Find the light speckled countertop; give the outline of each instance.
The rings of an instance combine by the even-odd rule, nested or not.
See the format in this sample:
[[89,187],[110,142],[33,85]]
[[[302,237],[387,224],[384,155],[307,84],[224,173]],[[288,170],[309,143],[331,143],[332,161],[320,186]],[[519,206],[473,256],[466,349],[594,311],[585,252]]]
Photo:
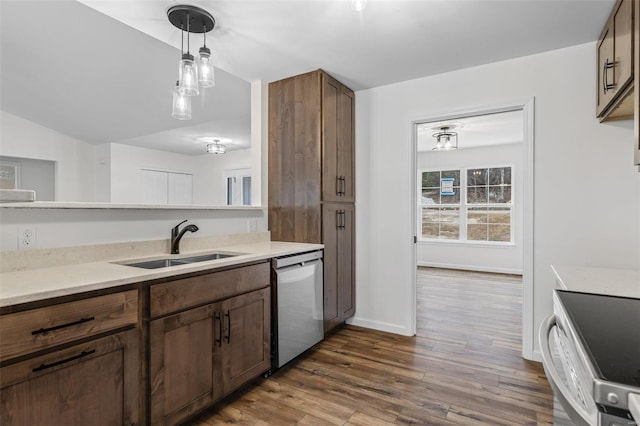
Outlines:
[[552,269],[555,275],[559,288],[572,291],[637,298],[640,298],[640,271],[629,269],[615,269],[577,266],[561,265],[552,265]]
[[0,273],[0,307],[4,307],[90,291],[116,287],[123,285],[174,276],[182,274],[208,270],[299,253],[324,248],[321,244],[292,243],[284,242],[260,241],[249,243],[232,245],[178,255],[161,255],[145,258],[140,260],[174,257],[184,257],[216,251],[242,253],[237,256],[208,261],[157,269],[145,269],[113,263],[107,261],[65,265],[20,271]]

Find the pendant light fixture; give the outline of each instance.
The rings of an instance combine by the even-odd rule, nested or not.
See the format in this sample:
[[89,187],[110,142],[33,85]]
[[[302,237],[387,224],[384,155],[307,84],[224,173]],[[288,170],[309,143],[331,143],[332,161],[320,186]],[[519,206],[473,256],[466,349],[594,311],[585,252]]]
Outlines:
[[[214,70],[210,50],[206,46],[206,33],[212,30],[215,26],[215,20],[212,15],[203,9],[188,5],[177,5],[168,9],[167,14],[170,23],[181,30],[182,39],[181,46],[181,59],[179,63],[178,78],[178,83],[173,95],[173,118],[185,120],[191,119],[191,111],[190,100],[185,101],[184,97],[198,96],[199,88],[214,87],[213,72]],[[203,33],[205,38],[205,44],[199,51],[198,65],[194,60],[194,56],[190,53],[190,33]],[[186,30],[187,40],[187,50],[184,52],[184,34]],[[180,113],[188,104],[189,114]]]
[[179,82],[177,80],[173,95],[173,102],[172,117],[181,120],[191,120],[191,99],[184,91],[180,90]]
[[450,127],[448,126],[441,127],[439,132],[435,133],[432,135],[436,140],[436,145],[432,150],[453,150],[458,148],[458,133],[450,131]]

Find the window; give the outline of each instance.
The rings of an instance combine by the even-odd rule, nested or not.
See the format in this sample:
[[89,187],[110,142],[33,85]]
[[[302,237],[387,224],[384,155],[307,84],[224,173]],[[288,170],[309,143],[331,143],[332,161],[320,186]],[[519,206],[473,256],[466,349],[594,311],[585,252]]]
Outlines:
[[419,177],[421,181],[419,211],[422,239],[431,240],[451,240],[496,243],[507,243],[513,241],[512,186],[512,166],[451,170],[421,171]]
[[449,170],[447,171],[431,171],[422,173],[421,200],[422,234],[423,238],[443,239],[460,239],[460,170]]
[[251,205],[251,169],[247,168],[246,169],[224,170],[224,177],[226,181],[226,205]]
[[467,169],[467,221],[467,240],[476,241],[511,242],[511,195],[512,191],[511,178],[511,167],[501,167],[497,168]]

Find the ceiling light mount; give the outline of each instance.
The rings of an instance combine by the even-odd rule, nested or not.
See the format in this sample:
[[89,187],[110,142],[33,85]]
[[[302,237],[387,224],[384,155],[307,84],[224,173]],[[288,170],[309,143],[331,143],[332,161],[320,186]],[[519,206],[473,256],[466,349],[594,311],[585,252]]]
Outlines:
[[172,25],[182,30],[186,30],[188,27],[188,32],[193,33],[205,33],[214,29],[215,25],[215,19],[210,13],[205,10],[195,6],[187,5],[176,5],[168,9],[167,16]]

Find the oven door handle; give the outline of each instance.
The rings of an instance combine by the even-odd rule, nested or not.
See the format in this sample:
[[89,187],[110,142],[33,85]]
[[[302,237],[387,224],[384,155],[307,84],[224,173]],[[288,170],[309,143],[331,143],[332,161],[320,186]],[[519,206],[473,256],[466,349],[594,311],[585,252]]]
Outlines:
[[556,397],[563,407],[571,419],[575,422],[576,426],[590,426],[595,425],[595,418],[590,421],[591,417],[585,409],[576,401],[574,396],[563,381],[553,362],[549,342],[549,336],[552,329],[557,326],[557,320],[556,316],[552,314],[543,321],[539,330],[539,341],[543,362],[543,366],[550,385],[554,391]]

